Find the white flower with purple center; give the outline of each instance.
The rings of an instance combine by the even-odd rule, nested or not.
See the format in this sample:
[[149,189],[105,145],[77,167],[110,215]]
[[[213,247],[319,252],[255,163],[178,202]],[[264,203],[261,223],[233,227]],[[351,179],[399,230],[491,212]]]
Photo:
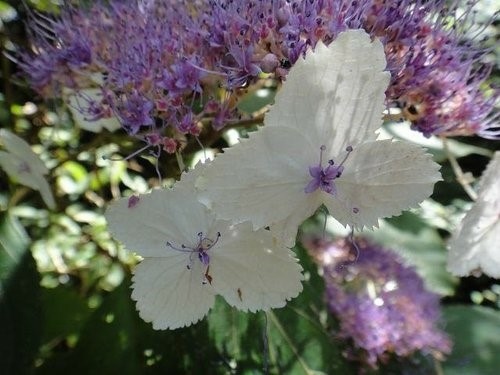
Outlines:
[[479,191],[477,200],[465,216],[456,231],[452,236],[449,242],[448,264],[447,269],[455,275],[467,276],[475,271],[480,270],[491,277],[500,278],[500,250],[499,246],[500,240],[500,152],[496,152],[484,173],[479,184]]
[[293,66],[270,111],[265,118],[265,126],[219,156],[196,183],[202,198],[224,219],[240,222],[250,220],[256,229],[270,226],[275,235],[289,247],[294,244],[298,226],[322,205],[326,206],[330,214],[341,223],[358,229],[377,226],[379,218],[395,215],[405,209],[416,205],[432,193],[434,183],[440,179],[439,167],[421,147],[409,143],[386,140],[377,141],[375,132],[381,125],[386,90],[391,75],[384,71],[386,64],[383,46],[379,40],[370,41],[370,36],[361,30],[352,30],[340,34],[328,47],[319,42],[314,51],[310,51]]
[[269,231],[265,230],[254,231],[251,223],[247,222],[234,225],[227,221],[217,219],[215,215],[197,200],[190,177],[176,184],[173,189],[154,190],[149,194],[120,199],[112,204],[105,213],[111,233],[129,249],[135,251],[144,258],[134,271],[132,299],[136,300],[140,316],[146,321],[152,323],[154,329],[174,329],[190,325],[203,318],[214,304],[215,295],[219,294],[232,306],[245,311],[266,310],[285,306],[287,300],[297,296],[302,289],[302,269],[295,258],[293,252],[277,243]]
[[0,165],[9,176],[21,184],[30,187],[31,189],[39,191],[45,203],[50,209],[54,209],[56,205],[51,189],[44,177],[49,171],[37,154],[33,152],[29,144],[19,137],[6,129],[0,129],[0,140],[6,151],[0,151]]
[[106,102],[102,94],[102,90],[95,88],[87,88],[75,92],[69,89],[64,90],[65,99],[67,102],[68,108],[72,115],[76,125],[85,130],[92,132],[97,133],[105,129],[112,132],[120,128],[121,124],[113,113],[111,108]]

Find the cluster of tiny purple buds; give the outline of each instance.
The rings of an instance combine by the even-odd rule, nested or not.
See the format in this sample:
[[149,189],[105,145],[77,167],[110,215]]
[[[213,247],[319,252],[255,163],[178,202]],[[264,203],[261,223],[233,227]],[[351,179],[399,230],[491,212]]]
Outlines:
[[304,239],[303,242],[322,270],[326,289],[325,298],[331,312],[339,321],[339,331],[334,333],[338,337],[351,340],[354,346],[348,348],[345,354],[351,358],[365,363],[372,367],[384,362],[393,356],[407,357],[418,351],[440,359],[451,350],[451,344],[446,334],[437,328],[439,320],[439,296],[425,290],[423,281],[413,268],[405,265],[396,253],[365,240],[350,238],[333,241],[317,238]]
[[347,159],[349,155],[353,150],[352,146],[348,146],[346,149],[347,154],[339,165],[334,165],[333,159],[328,160],[326,168],[323,168],[322,161],[323,152],[327,149],[324,144],[320,148],[320,159],[318,165],[309,167],[309,172],[312,178],[312,179],[305,188],[305,193],[311,193],[319,189],[335,196],[336,190],[334,180],[338,178],[342,175],[344,169],[343,165]]
[[[329,45],[342,30],[362,28],[384,44],[392,80],[386,93],[388,104],[399,105],[414,127],[426,135],[478,135],[491,138],[500,137],[495,115],[491,115],[499,96],[496,88],[489,97],[481,87],[486,86],[491,68],[481,62],[488,51],[470,41],[464,42],[468,31],[461,24],[474,22],[473,0],[464,4],[464,15],[458,16],[458,2],[449,8],[445,0],[428,1],[336,0],[281,0],[271,1],[253,0],[197,1],[195,6],[187,0],[145,2],[112,0],[98,2],[84,9],[64,7],[58,19],[36,14],[31,23],[33,51],[20,54],[18,61],[34,88],[45,97],[59,95],[63,88],[80,89],[99,86],[108,94],[105,105],[110,106],[128,134],[139,136],[143,132],[158,131],[175,139],[176,133],[198,136],[202,126],[210,125],[217,130],[239,122],[241,117],[251,115],[240,112],[237,106],[241,90],[269,77],[280,80],[285,78],[289,68],[320,40]],[[102,75],[102,82],[96,83],[92,78],[96,72]]]
[[166,245],[172,249],[178,251],[190,253],[190,257],[189,258],[190,262],[187,266],[188,269],[191,269],[192,261],[193,261],[192,256],[196,253],[200,262],[205,266],[209,266],[210,261],[210,257],[208,251],[215,246],[221,236],[221,232],[217,232],[215,241],[203,236],[203,231],[197,234],[198,240],[198,244],[194,247],[190,247],[183,244],[179,247],[174,245],[170,242],[166,241]]

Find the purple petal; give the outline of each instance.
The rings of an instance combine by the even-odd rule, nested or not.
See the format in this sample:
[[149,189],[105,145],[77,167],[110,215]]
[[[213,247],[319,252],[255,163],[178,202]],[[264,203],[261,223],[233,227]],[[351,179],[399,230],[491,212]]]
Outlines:
[[305,188],[305,193],[311,193],[318,189],[320,185],[320,180],[319,178],[315,178],[311,180]]

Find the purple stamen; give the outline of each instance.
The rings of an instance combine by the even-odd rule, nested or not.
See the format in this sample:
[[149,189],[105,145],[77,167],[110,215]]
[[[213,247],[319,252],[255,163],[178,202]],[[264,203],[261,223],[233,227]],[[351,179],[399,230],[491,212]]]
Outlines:
[[318,166],[309,166],[309,174],[311,175],[312,179],[305,188],[305,193],[311,193],[319,189],[335,196],[336,190],[334,180],[342,175],[344,169],[343,165],[352,151],[353,149],[351,145],[346,148],[347,154],[339,165],[334,166],[334,162],[332,159],[328,160],[326,168],[322,168],[323,153],[326,149],[325,145],[320,146],[320,158]]
[[187,269],[190,270],[192,265],[193,259],[193,254],[197,254],[199,260],[203,265],[208,267],[210,263],[210,257],[207,251],[215,246],[221,236],[220,232],[218,232],[215,240],[209,239],[211,238],[204,237],[203,232],[197,233],[198,241],[197,246],[193,247],[186,246],[185,244],[181,244],[180,247],[175,245],[168,241],[166,243],[167,246],[174,250],[182,252],[190,253],[189,259],[190,261],[188,265],[187,264]]

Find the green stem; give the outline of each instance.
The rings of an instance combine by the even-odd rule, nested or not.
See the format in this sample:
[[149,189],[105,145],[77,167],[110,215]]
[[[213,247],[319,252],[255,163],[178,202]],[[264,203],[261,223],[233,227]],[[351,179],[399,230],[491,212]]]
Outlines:
[[470,185],[470,179],[469,174],[465,174],[462,170],[459,164],[456,159],[452,154],[449,149],[448,143],[446,138],[442,137],[442,140],[445,152],[456,178],[457,182],[462,186],[464,190],[470,198],[474,201],[477,199],[477,194],[474,190]]

